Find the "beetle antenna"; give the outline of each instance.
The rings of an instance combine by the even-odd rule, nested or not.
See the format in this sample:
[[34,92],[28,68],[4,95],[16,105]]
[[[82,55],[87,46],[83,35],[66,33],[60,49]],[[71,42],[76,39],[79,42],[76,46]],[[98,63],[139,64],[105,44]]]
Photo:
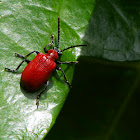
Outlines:
[[74,45],[76,46],[71,46],[60,51],[62,52],[68,49],[81,46],[88,46],[86,45]]
[[59,44],[60,34],[60,20],[58,16],[58,39],[57,48],[59,48]]

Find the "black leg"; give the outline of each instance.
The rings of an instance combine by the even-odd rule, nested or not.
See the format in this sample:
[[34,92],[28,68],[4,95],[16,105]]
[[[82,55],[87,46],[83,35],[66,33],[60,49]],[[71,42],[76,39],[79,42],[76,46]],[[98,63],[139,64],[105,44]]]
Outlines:
[[25,56],[23,57],[26,58],[30,55],[35,52],[36,54],[40,53],[38,51],[35,51],[31,52]]
[[15,56],[18,57],[22,58],[26,58],[30,55],[35,52],[36,54],[40,53],[38,51],[34,51],[32,52],[31,52],[25,56],[22,55],[18,53],[15,53]]
[[56,70],[57,70],[61,71],[64,77],[65,81],[69,87],[69,88],[73,88],[72,87],[68,81],[63,70],[59,67],[57,65]]
[[25,56],[22,55],[18,53],[15,53],[15,56],[18,57],[22,58],[26,58],[30,55],[35,52],[36,54],[40,53],[38,51],[34,51],[32,52],[31,52]]
[[51,43],[47,45],[44,46],[44,49],[45,53],[48,53],[48,50],[45,48],[48,46],[52,46],[54,42],[54,37],[51,33]]
[[40,97],[44,92],[47,88],[49,84],[49,80],[48,82],[47,80],[45,88],[37,95],[36,103],[37,107],[38,110],[39,103],[39,99]]
[[16,58],[17,57],[24,58],[26,57],[18,53],[15,53]]
[[23,63],[24,62],[25,62],[29,63],[30,61],[26,59],[24,59],[17,67],[16,69],[12,70],[13,69],[5,68],[5,70],[7,70],[9,72],[16,72],[20,67]]
[[15,56],[18,57],[22,58],[26,58],[30,55],[35,52],[36,54],[40,53],[38,51],[34,51],[32,52],[31,52],[25,56],[18,54],[20,53],[15,53]]
[[[27,59],[24,59],[18,66],[17,68],[13,70],[8,68],[5,68],[5,70],[7,70],[9,72],[16,72],[20,67],[23,63],[24,62],[30,63],[29,62],[31,61]],[[26,58],[30,55],[35,52],[36,54],[40,53],[38,51],[35,51],[31,52],[25,56],[21,55],[17,53],[15,53],[16,56],[22,58]]]
[[76,64],[79,62],[77,61],[67,61],[65,62],[55,61],[56,64],[74,64],[72,63]]
[[[15,56],[20,58],[24,58],[26,57],[17,53],[15,53]],[[26,59],[27,64],[31,61],[27,59]]]

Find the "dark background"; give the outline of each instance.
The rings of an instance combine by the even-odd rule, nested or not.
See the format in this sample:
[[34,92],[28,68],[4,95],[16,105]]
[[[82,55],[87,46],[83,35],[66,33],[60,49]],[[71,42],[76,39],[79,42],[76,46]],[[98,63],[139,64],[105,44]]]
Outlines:
[[[45,140],[125,140],[123,139],[130,140],[136,140],[140,139],[139,132],[140,131],[139,127],[139,123],[138,119],[140,115],[139,114],[139,89],[134,86],[132,90],[132,83],[134,84],[137,74],[137,73],[134,69],[126,68],[122,66],[118,67],[119,66],[113,66],[108,63],[103,65],[98,62],[92,63],[92,58],[88,58],[80,57],[80,63],[76,66],[73,80],[72,84],[73,88],[71,89],[63,108],[59,116],[56,121],[56,123],[48,134],[45,138]],[[136,116],[136,111],[137,112],[137,119]],[[136,92],[131,92],[134,90]]]

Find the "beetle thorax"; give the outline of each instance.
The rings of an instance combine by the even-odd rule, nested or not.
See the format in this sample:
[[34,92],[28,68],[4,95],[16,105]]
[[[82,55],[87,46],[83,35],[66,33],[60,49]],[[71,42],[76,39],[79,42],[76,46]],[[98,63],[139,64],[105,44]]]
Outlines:
[[57,59],[58,59],[58,53],[54,50],[48,50],[48,53],[46,54],[47,58],[53,60],[53,61]]

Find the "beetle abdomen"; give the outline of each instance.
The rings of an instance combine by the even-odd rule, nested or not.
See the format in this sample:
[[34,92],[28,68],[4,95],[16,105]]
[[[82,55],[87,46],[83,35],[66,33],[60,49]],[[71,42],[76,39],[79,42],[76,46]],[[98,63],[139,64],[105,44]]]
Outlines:
[[21,78],[21,85],[25,90],[30,91],[35,91],[39,89],[43,86],[50,76],[55,68],[56,68],[56,63],[53,61],[49,59],[48,60],[46,56],[44,55],[46,54],[40,53],[27,65],[22,73]]

